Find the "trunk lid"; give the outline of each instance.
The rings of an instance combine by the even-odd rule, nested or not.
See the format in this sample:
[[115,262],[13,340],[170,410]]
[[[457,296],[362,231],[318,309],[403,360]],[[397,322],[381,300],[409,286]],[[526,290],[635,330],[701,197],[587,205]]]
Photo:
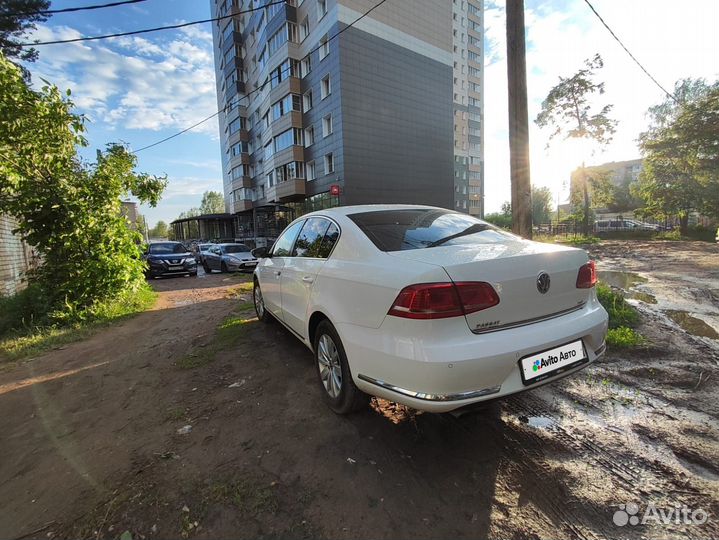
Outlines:
[[[442,266],[453,281],[482,281],[490,283],[498,294],[500,301],[499,305],[464,316],[470,329],[477,333],[522,324],[570,311],[587,302],[589,290],[575,288],[579,268],[588,261],[586,251],[578,249],[517,239],[507,239],[501,243],[477,243],[389,252],[390,255],[410,260]],[[549,274],[550,285],[546,293],[540,293],[538,286],[538,276],[543,273]]]

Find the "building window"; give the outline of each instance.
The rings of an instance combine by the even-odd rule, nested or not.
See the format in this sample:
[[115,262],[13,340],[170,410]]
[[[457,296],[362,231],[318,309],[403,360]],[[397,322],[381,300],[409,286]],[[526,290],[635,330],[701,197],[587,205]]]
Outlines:
[[311,126],[305,129],[305,146],[308,147],[315,143],[314,134],[314,127]]
[[329,42],[328,35],[326,34],[320,39],[319,56],[320,60],[323,60],[329,53]]
[[306,39],[310,32],[310,28],[309,21],[308,17],[305,17],[305,18],[300,25],[299,37],[301,42],[305,39]]
[[315,169],[315,161],[311,161],[306,163],[306,178],[309,182],[309,180],[313,180],[316,178]]
[[304,112],[306,112],[312,109],[313,103],[313,95],[312,90],[308,90],[303,96],[303,104]]
[[331,94],[331,86],[330,75],[328,74],[322,79],[321,84],[321,99],[324,99]]
[[318,19],[321,19],[327,12],[327,0],[317,0]]
[[302,78],[306,77],[311,71],[311,58],[308,54],[301,62],[301,65],[300,74]]
[[333,128],[332,119],[332,115],[330,114],[323,118],[322,125],[322,126],[323,137],[326,137],[332,134]]
[[333,154],[329,153],[324,156],[325,174],[330,174],[334,172],[334,163]]

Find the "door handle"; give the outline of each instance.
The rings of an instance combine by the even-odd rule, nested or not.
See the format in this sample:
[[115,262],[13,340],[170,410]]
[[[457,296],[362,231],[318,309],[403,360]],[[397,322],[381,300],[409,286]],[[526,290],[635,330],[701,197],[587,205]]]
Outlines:
[[280,276],[281,275],[281,271],[274,271],[274,275],[276,276]]
[[304,276],[303,278],[302,276],[302,281],[306,283],[313,283],[314,279],[312,276]]

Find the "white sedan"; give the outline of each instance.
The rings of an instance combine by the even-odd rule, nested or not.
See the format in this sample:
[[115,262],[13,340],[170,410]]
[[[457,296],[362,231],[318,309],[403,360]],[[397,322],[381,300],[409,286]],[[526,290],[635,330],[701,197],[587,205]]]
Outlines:
[[320,388],[330,408],[338,413],[347,413],[367,403],[368,395],[379,396],[424,411],[441,412],[530,389],[581,370],[604,353],[608,318],[595,293],[596,271],[584,250],[528,241],[465,214],[427,206],[371,205],[332,208],[304,215],[290,224],[258,264],[254,276],[254,303],[259,320],[277,319],[314,352]]

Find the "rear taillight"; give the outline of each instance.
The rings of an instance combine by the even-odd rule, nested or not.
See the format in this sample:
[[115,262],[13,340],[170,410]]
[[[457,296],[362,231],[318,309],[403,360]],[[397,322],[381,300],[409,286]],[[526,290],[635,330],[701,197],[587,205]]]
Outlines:
[[489,308],[499,303],[499,298],[495,290],[488,282],[460,282],[458,283],[429,283],[412,285],[404,288],[399,294],[387,314],[399,317],[415,319],[434,319],[460,316]]
[[580,267],[577,278],[576,285],[577,288],[593,288],[597,281],[597,277],[595,265],[594,261],[590,261],[584,265]]

